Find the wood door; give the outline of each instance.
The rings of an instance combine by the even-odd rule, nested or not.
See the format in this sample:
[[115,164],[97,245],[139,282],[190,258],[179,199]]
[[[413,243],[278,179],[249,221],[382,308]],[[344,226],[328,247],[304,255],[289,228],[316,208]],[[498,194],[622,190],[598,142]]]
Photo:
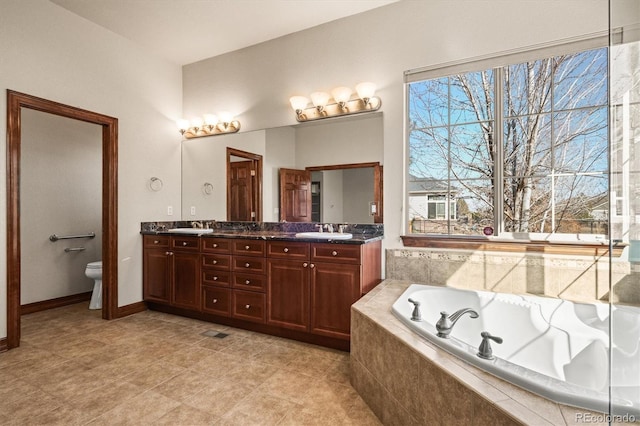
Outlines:
[[347,340],[350,338],[350,306],[360,298],[360,265],[329,263],[314,263],[311,269],[311,333]]
[[302,331],[309,331],[309,262],[294,260],[274,260],[268,259],[267,324]]
[[143,260],[144,276],[143,284],[144,300],[149,300],[169,303],[170,298],[169,283],[170,282],[169,271],[169,256],[166,248],[160,249],[144,249],[144,256]]
[[229,200],[230,204],[229,209],[229,221],[254,221],[256,213],[253,201],[255,170],[253,165],[253,161],[238,161],[230,163],[230,191]]
[[281,168],[279,171],[280,181],[280,219],[289,222],[312,222],[311,178],[311,171]]

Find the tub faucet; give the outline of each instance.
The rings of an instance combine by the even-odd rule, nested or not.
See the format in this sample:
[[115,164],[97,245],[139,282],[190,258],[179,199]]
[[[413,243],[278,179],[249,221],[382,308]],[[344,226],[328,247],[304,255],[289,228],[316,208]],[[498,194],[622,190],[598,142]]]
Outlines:
[[490,344],[490,340],[492,340],[499,344],[503,343],[503,339],[499,337],[491,335],[488,331],[483,331],[481,334],[482,339],[483,339],[479,347],[477,355],[479,357],[488,360],[495,359],[492,353],[492,349]]
[[437,336],[443,338],[448,338],[454,325],[464,314],[469,313],[471,318],[478,318],[478,313],[470,308],[465,308],[457,311],[450,315],[444,311],[441,312],[441,317],[436,324]]

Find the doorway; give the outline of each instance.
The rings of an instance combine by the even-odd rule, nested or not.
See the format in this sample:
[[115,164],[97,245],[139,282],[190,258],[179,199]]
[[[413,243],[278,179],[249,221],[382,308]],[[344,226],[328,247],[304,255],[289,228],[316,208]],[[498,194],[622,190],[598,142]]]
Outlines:
[[102,130],[102,256],[103,268],[102,319],[112,319],[118,317],[117,294],[117,134],[118,120],[115,118],[10,90],[7,90],[7,308],[7,349],[18,347],[20,343],[21,321],[21,282],[20,269],[21,265],[20,216],[20,165],[22,113],[23,108],[34,110],[101,126]]
[[260,155],[227,147],[227,221],[262,221],[262,156]]

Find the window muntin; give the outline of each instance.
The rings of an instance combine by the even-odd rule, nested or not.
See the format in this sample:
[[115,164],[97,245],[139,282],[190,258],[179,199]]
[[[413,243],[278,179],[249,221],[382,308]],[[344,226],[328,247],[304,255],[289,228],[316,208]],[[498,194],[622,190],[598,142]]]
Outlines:
[[[488,227],[503,235],[507,233],[546,234],[577,234],[606,235],[608,223],[608,195],[607,48],[602,48],[497,68],[408,83],[409,153],[409,179],[434,182],[448,192],[431,195],[444,197],[449,203],[443,202],[441,211],[431,214],[409,209],[410,233],[433,233],[479,235]],[[494,116],[499,108],[502,131],[496,135]],[[495,214],[495,200],[502,201],[501,214]],[[502,161],[500,175],[495,176],[495,168],[500,157]],[[448,215],[443,208],[448,205],[456,214]]]

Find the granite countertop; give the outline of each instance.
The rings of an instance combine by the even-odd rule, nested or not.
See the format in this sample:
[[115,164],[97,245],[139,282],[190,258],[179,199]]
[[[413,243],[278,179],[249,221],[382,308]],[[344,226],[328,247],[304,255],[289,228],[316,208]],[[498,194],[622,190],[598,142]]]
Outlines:
[[141,235],[170,235],[183,237],[188,236],[204,238],[235,238],[280,241],[291,241],[342,244],[364,244],[380,240],[384,237],[382,225],[364,225],[356,224],[348,225],[344,232],[354,236],[349,239],[303,238],[295,236],[300,232],[312,232],[317,230],[313,224],[269,223],[214,222],[213,232],[201,233],[185,233],[169,232],[170,229],[181,228],[193,229],[190,223],[174,222],[144,222],[141,227]]

